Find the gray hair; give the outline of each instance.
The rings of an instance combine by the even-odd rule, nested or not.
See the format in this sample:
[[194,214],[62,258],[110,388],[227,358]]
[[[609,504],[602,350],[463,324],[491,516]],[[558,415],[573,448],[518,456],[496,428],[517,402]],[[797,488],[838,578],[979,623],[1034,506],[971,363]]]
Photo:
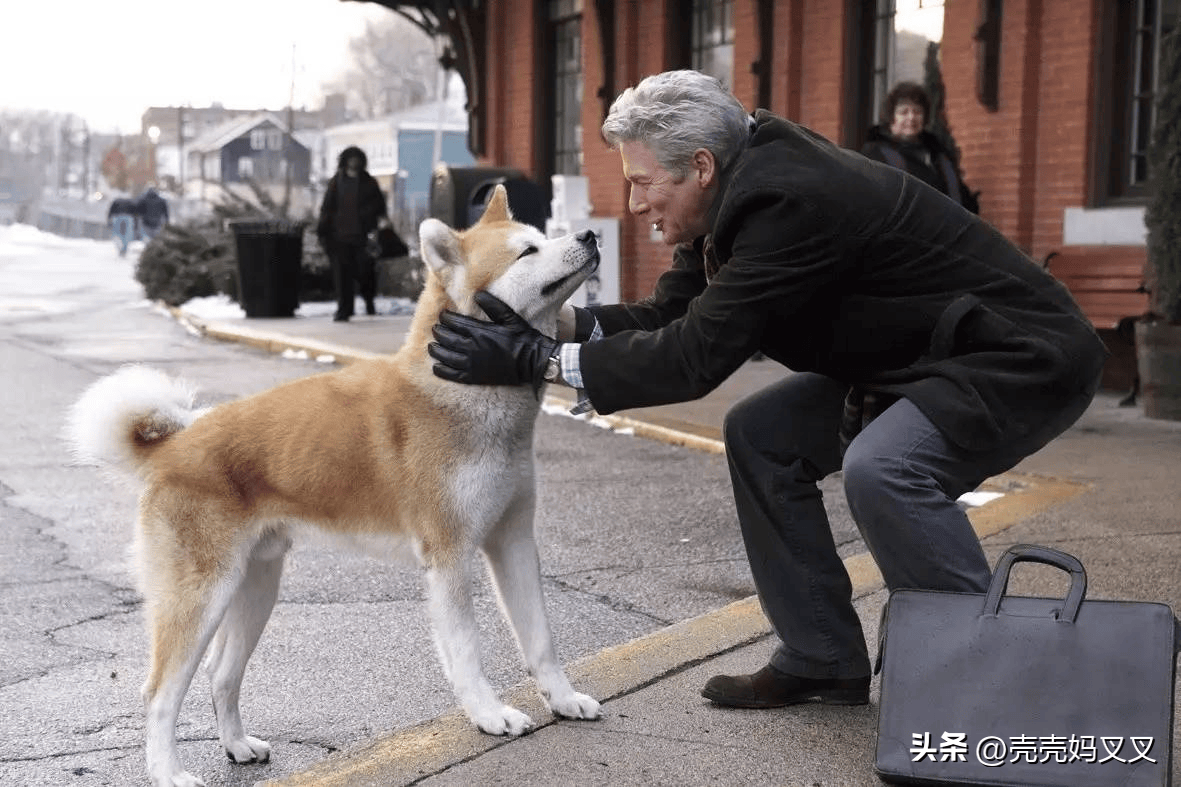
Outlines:
[[636,86],[627,88],[615,99],[601,128],[602,137],[611,148],[627,142],[641,142],[651,149],[658,163],[678,179],[688,176],[694,151],[703,147],[712,153],[720,170],[729,165],[741,151],[749,138],[751,118],[737,98],[716,79],[695,70],[675,70],[646,77]]

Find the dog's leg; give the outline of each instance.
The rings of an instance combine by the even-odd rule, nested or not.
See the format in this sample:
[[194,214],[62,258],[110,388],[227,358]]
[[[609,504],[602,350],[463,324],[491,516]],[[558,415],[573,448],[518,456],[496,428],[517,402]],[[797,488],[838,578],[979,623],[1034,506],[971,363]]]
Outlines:
[[483,732],[496,735],[520,735],[532,728],[533,722],[527,715],[501,702],[483,673],[480,661],[478,628],[472,602],[467,560],[458,557],[444,564],[431,565],[426,572],[429,610],[436,642],[444,670],[461,705],[473,723]]
[[[228,578],[186,575],[182,577],[158,576],[151,579],[147,609],[152,645],[149,677],[143,691],[146,710],[146,748],[147,768],[154,787],[200,787],[205,783],[197,777],[184,771],[180,763],[176,742],[176,724],[181,706],[195,672],[234,591],[234,582]],[[166,583],[175,583],[171,592],[165,591]]]
[[503,609],[515,632],[528,668],[536,680],[541,695],[555,715],[575,719],[599,719],[602,710],[596,700],[573,689],[556,656],[552,642],[552,636],[544,606],[539,559],[533,532],[533,500],[530,494],[530,499],[511,509],[486,538],[483,549]]
[[285,555],[291,544],[286,534],[265,535],[255,546],[247,562],[242,582],[235,593],[212,643],[206,665],[211,684],[214,709],[219,731],[219,738],[228,758],[234,763],[267,762],[271,754],[268,742],[247,735],[242,724],[239,707],[239,695],[244,671],[273,609],[278,593]]

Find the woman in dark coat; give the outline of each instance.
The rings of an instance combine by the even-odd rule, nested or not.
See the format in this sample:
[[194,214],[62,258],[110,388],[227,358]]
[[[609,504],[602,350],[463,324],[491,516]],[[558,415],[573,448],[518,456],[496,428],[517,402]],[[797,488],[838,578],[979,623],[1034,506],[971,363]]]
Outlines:
[[936,136],[924,128],[930,117],[930,102],[926,92],[920,85],[912,82],[900,82],[889,92],[883,107],[881,124],[871,127],[867,141],[861,150],[862,154],[905,171],[947,195],[975,214],[979,212],[977,197],[962,180],[955,162]]
[[638,303],[566,311],[564,343],[542,336],[486,292],[476,298],[493,323],[445,312],[435,330],[436,375],[474,384],[513,384],[542,378],[582,389],[579,396],[600,413],[701,398],[758,351],[787,367],[784,378],[734,406],[723,426],[737,512],[759,598],[780,640],[767,665],[750,675],[712,677],[702,693],[716,704],[760,708],[817,700],[834,704],[867,703],[871,665],[845,569],[834,545],[817,481],[841,470],[850,511],[888,586],[984,593],[992,571],[957,498],[1036,451],[1076,421],[1093,398],[1105,355],[1103,344],[1066,289],[986,223],[925,184],[763,110],[750,116],[718,81],[690,70],[651,76],[618,97],[602,127],[606,142],[619,151],[630,189],[629,208],[674,246],[673,262],[650,297]]
[[379,229],[390,226],[385,198],[375,178],[367,172],[367,156],[359,147],[351,146],[344,149],[338,158],[338,170],[329,181],[320,210],[317,233],[321,246],[331,261],[337,300],[335,321],[347,321],[354,313],[354,279],[359,285],[360,293],[366,305],[367,315],[375,314],[376,277],[375,258],[366,251],[369,235]]

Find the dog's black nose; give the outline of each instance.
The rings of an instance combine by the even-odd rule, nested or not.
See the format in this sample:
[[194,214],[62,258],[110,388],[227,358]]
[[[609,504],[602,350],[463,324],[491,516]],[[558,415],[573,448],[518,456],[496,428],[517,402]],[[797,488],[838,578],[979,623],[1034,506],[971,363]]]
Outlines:
[[598,243],[598,235],[593,230],[587,229],[576,234],[576,239],[583,244],[597,247]]

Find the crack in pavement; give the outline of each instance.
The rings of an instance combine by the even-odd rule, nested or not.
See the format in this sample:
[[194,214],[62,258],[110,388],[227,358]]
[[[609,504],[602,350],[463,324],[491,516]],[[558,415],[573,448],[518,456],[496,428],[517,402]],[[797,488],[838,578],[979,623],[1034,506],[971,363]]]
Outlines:
[[613,611],[637,615],[645,618],[662,626],[670,625],[670,621],[652,614],[640,608],[630,601],[615,599],[606,594],[589,591],[560,579],[549,577],[545,581],[561,590],[574,592],[599,602]]

